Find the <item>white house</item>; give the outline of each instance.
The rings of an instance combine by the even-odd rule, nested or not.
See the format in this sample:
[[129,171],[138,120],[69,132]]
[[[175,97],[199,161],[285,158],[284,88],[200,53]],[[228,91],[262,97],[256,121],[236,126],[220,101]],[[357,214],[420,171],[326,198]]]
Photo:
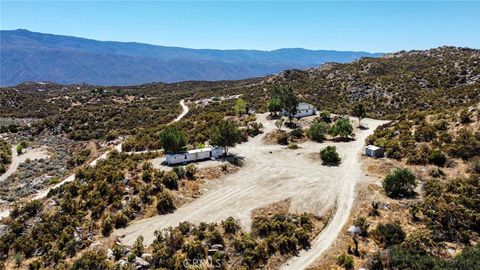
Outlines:
[[[301,102],[297,105],[297,110],[296,114],[293,115],[293,118],[300,118],[313,115],[316,115],[317,111],[315,107],[309,103]],[[288,113],[284,110],[282,110],[282,114],[286,116],[288,116]]]
[[370,157],[373,157],[380,158],[384,156],[384,149],[381,147],[376,146],[372,145],[369,145],[365,147],[365,154]]
[[206,147],[208,148],[196,149],[180,153],[166,153],[166,163],[169,165],[179,164],[208,159],[215,159],[220,157],[223,155],[224,151],[222,147]]

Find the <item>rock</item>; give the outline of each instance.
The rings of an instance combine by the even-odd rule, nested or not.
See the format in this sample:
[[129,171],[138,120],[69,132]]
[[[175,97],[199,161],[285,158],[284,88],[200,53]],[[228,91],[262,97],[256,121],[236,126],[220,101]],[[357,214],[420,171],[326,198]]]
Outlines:
[[136,267],[136,269],[147,269],[149,266],[151,264],[141,258],[137,257],[136,257],[134,262]]
[[3,224],[1,224],[0,227],[0,237],[4,235],[6,232],[8,228],[8,226]]
[[119,265],[122,267],[127,263],[126,260],[122,259],[119,260]]
[[107,251],[107,258],[110,260],[114,260],[114,255],[112,249],[108,248]]
[[152,254],[148,253],[143,253],[141,256],[142,259],[147,260],[151,259],[152,258]]
[[354,227],[353,225],[349,227],[347,231],[350,236],[358,235],[361,231],[361,229],[359,227],[355,226]]
[[96,241],[92,243],[89,247],[89,249],[94,250],[98,249],[101,245],[101,242],[100,241]]
[[223,245],[219,244],[215,244],[211,246],[212,249],[223,250]]

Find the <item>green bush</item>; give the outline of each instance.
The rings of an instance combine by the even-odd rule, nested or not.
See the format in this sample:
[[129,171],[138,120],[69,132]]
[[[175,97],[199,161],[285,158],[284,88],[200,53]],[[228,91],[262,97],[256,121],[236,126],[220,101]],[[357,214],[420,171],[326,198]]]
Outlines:
[[160,214],[166,214],[174,212],[176,209],[175,205],[174,204],[172,196],[168,193],[164,191],[164,192],[159,193],[157,197],[157,206],[156,204],[157,212]]
[[162,177],[162,182],[165,187],[169,189],[176,190],[178,189],[178,181],[179,179],[176,173],[172,171],[171,171],[167,173]]
[[290,131],[289,136],[294,138],[298,139],[303,137],[303,130],[298,128],[296,129],[292,129],[294,130]]
[[331,165],[336,166],[340,164],[341,160],[341,159],[338,154],[335,146],[327,146],[320,151],[320,155],[321,159],[322,160],[324,165]]
[[438,165],[436,166],[442,167],[444,166],[447,160],[446,156],[440,150],[436,149],[430,152],[428,156],[428,162],[431,164]]
[[186,177],[191,180],[193,180],[195,179],[195,175],[197,171],[197,166],[194,164],[190,164],[186,166]]
[[337,257],[337,264],[344,267],[345,269],[349,270],[354,268],[354,262],[353,257],[344,253]]
[[307,132],[307,133],[310,138],[311,139],[317,142],[321,142],[325,140],[326,138],[326,136],[325,136],[328,130],[328,125],[323,122],[317,122],[312,124],[311,124]]
[[414,174],[409,170],[405,168],[397,168],[394,172],[386,176],[383,182],[383,187],[387,195],[387,196],[395,198],[400,197],[410,196],[414,194],[414,189],[416,186],[416,178]]
[[388,223],[386,224],[379,224],[374,231],[373,234],[376,240],[383,244],[387,246],[389,246],[402,243],[404,240],[406,235],[399,223]]

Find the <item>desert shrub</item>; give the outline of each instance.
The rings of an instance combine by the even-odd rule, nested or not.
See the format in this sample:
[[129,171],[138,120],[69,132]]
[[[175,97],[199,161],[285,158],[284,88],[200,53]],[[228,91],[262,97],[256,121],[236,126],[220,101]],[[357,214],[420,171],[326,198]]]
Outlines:
[[428,142],[432,141],[435,137],[436,135],[436,131],[434,127],[428,124],[424,123],[420,124],[415,131],[414,136],[415,140],[419,142]]
[[345,269],[349,270],[354,268],[354,262],[353,257],[344,253],[337,257],[337,263],[339,266],[343,266]]
[[461,129],[458,133],[453,142],[450,144],[449,149],[450,154],[455,155],[453,156],[459,157],[466,160],[476,155],[479,155],[480,151],[480,131],[474,134],[470,131],[466,129]]
[[480,157],[477,156],[477,157],[472,158],[470,161],[469,170],[474,173],[480,174]]
[[173,168],[173,172],[177,175],[178,179],[184,179],[186,176],[186,171],[184,166],[178,166]]
[[387,195],[394,198],[401,197],[410,196],[414,194],[414,189],[416,185],[415,175],[409,170],[405,168],[397,168],[394,172],[386,176],[383,182],[383,187]]
[[276,139],[278,144],[283,145],[288,145],[288,138],[287,134],[283,132],[278,132],[280,133],[277,133]]
[[262,133],[263,124],[256,122],[251,122],[247,124],[246,132],[249,136],[254,137]]
[[175,204],[174,206],[173,198],[170,194],[165,191],[163,191],[157,195],[157,203],[156,207],[159,214],[166,214],[174,212],[176,209]]
[[332,122],[331,115],[328,111],[320,111],[319,116],[319,117],[322,121],[326,123],[330,123]]
[[178,189],[178,182],[179,178],[175,172],[171,171],[169,172],[167,172],[162,178],[162,182],[165,187],[169,189],[176,190]]
[[110,236],[111,233],[113,229],[113,221],[110,215],[109,215],[103,220],[102,225],[102,235],[106,237]]
[[91,153],[91,150],[89,149],[81,149],[81,150],[77,152],[67,161],[67,165],[71,168],[82,165],[87,160]]
[[468,110],[469,109],[463,109],[459,114],[459,122],[463,124],[466,124],[471,122],[471,118],[470,120],[471,115]]
[[240,229],[240,227],[238,223],[233,217],[230,217],[223,221],[222,220],[222,225],[224,229],[225,233],[230,234],[235,234],[238,229]]
[[436,149],[430,152],[428,156],[428,162],[431,164],[438,165],[436,166],[442,167],[444,166],[447,160],[446,156],[440,150]]
[[386,224],[379,224],[375,229],[373,232],[374,238],[379,242],[387,246],[389,246],[402,243],[404,240],[406,235],[399,223],[388,223]]
[[302,138],[303,136],[303,130],[298,128],[297,128],[290,131],[289,136],[294,138],[297,139]]
[[407,156],[407,164],[423,165],[427,164],[430,151],[430,148],[426,145],[420,145],[419,147],[414,150],[409,152]]
[[315,141],[320,142],[324,141],[326,137],[325,136],[328,130],[328,126],[323,122],[318,122],[311,124],[307,132],[309,138]]
[[336,166],[340,164],[341,160],[341,159],[338,154],[335,146],[327,146],[320,151],[320,156],[323,162],[323,164],[327,165],[331,165]]
[[191,164],[187,165],[185,170],[186,172],[186,177],[191,180],[193,180],[195,179],[195,175],[197,171],[197,166],[194,164]]

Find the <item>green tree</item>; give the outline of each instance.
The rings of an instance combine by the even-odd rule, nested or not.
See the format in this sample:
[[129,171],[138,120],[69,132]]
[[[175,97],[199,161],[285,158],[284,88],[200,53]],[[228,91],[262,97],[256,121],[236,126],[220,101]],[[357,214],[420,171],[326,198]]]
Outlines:
[[333,125],[330,130],[330,134],[335,137],[338,136],[345,139],[349,137],[353,137],[353,128],[348,118],[341,118],[336,121]]
[[355,105],[352,111],[352,115],[358,118],[359,122],[359,127],[361,127],[361,121],[366,115],[366,111],[363,104],[359,103]]
[[386,224],[379,224],[376,228],[373,234],[376,239],[387,246],[389,246],[402,243],[404,240],[406,235],[399,223],[388,223]]
[[397,168],[394,172],[386,176],[383,182],[383,187],[387,195],[394,198],[398,197],[409,196],[414,194],[414,189],[416,186],[416,178],[414,174],[410,170],[406,168]]
[[317,123],[313,123],[309,128],[307,133],[310,138],[315,141],[320,142],[324,141],[326,137],[325,136],[326,132],[327,134],[328,126],[323,122],[315,122]]
[[230,120],[222,120],[210,130],[210,144],[217,146],[223,147],[225,151],[225,155],[229,154],[228,153],[228,147],[233,147],[241,141],[241,133],[236,123]]
[[320,156],[323,162],[323,164],[328,165],[334,165],[334,166],[338,165],[341,161],[341,159],[336,151],[336,147],[334,146],[327,146],[320,151]]
[[241,98],[238,98],[235,103],[234,108],[235,111],[237,115],[241,116],[244,113],[246,113],[246,101]]
[[278,87],[275,91],[277,96],[280,101],[281,107],[286,111],[287,115],[291,124],[293,117],[297,112],[297,107],[299,103],[298,97],[297,96],[293,89],[290,85],[285,85]]
[[275,115],[276,116],[278,111],[281,111],[282,107],[281,102],[279,98],[273,98],[269,100],[267,104],[267,108],[270,113]]
[[160,144],[166,153],[172,153],[177,152],[184,151],[187,143],[187,138],[186,134],[182,131],[174,127],[168,127],[161,131],[160,136]]
[[157,203],[156,207],[159,214],[166,214],[174,212],[176,208],[174,204],[173,199],[171,195],[165,191],[162,192],[157,195]]

